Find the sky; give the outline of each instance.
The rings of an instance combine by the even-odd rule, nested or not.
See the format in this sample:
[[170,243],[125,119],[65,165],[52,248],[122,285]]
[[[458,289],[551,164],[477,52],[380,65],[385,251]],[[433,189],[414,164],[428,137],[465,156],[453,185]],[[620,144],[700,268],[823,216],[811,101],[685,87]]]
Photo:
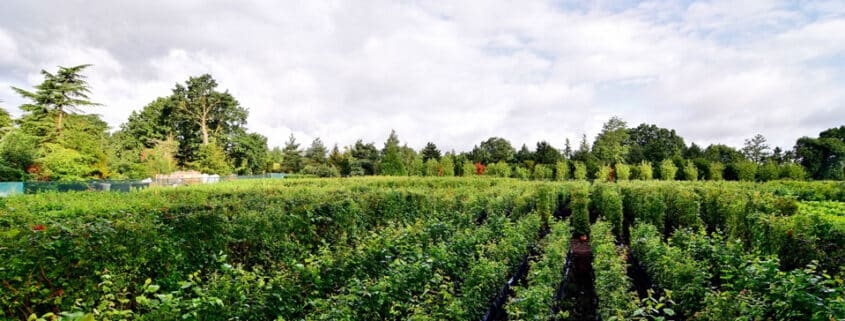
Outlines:
[[466,151],[491,136],[508,138],[516,148],[544,140],[561,149],[568,137],[575,148],[584,133],[591,142],[609,117],[620,116],[631,128],[643,122],[674,129],[690,144],[722,143],[737,147],[757,133],[764,135],[772,146],[792,147],[799,136],[816,137],[821,130],[845,125],[845,1],[501,1],[497,0],[437,1],[217,1],[4,0],[0,4],[0,105],[17,117],[22,100],[9,87],[31,88],[42,80],[40,70],[56,71],[59,66],[94,64],[85,74],[93,92],[91,98],[104,106],[87,108],[85,112],[100,114],[115,131],[128,116],[190,77],[209,73],[249,111],[247,128],[268,137],[270,146],[283,145],[291,133],[306,147],[316,136],[328,144],[350,145],[359,139],[381,146],[393,128],[402,142],[419,149],[432,140],[443,150]]

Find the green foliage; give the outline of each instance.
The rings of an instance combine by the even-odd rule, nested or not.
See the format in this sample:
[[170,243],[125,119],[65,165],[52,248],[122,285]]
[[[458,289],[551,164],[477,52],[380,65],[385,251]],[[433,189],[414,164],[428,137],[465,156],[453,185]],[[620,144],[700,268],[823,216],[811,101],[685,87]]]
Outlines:
[[823,179],[840,180],[845,179],[845,126],[839,126],[841,127],[828,129],[820,133],[818,138],[803,137],[797,140],[795,147],[796,155],[803,167],[807,170],[807,174],[814,179]]
[[709,165],[707,173],[707,179],[710,180],[715,181],[719,181],[723,179],[723,173],[725,168],[723,164],[718,162],[711,162]]
[[573,236],[589,235],[590,233],[589,198],[589,189],[583,185],[578,185],[572,189],[571,194],[570,208],[571,212],[571,224]]
[[599,166],[594,176],[596,181],[599,182],[606,182],[613,181],[612,172],[613,171],[612,167],[606,166]]
[[476,176],[477,174],[475,165],[470,161],[465,161],[462,166],[463,177],[467,177]]
[[660,176],[661,180],[671,181],[675,179],[678,169],[675,165],[673,161],[669,159],[667,159],[660,162],[659,171]]
[[683,168],[683,176],[684,180],[691,181],[697,181],[699,176],[698,168],[696,166],[691,160],[687,160],[684,167]]
[[618,187],[614,184],[602,183],[604,184],[594,184],[591,196],[591,203],[602,219],[612,226],[613,231],[616,235],[621,237],[623,234],[623,201]]
[[550,166],[552,166],[556,164],[560,158],[560,154],[558,150],[545,141],[537,143],[535,152],[533,160],[538,164],[544,164]]
[[440,151],[433,142],[428,142],[425,146],[420,152],[421,155],[424,162],[426,162],[431,159],[434,159],[439,161],[441,159],[441,155]]
[[8,167],[22,171],[25,171],[28,166],[33,163],[38,156],[37,151],[38,138],[27,134],[20,130],[12,130],[0,139],[0,162]]
[[83,180],[89,176],[94,170],[93,166],[87,165],[91,163],[85,156],[75,150],[69,149],[58,144],[48,143],[44,145],[44,155],[35,162],[40,165],[40,171],[37,173],[40,178],[46,180],[69,181],[76,181]]
[[153,148],[144,150],[141,157],[146,169],[146,177],[153,177],[158,174],[169,174],[177,169],[177,162],[175,158],[175,155],[178,150],[178,143],[171,137],[169,137],[165,140],[156,142]]
[[531,175],[531,171],[527,168],[523,166],[516,166],[513,172],[513,176],[516,178],[523,180],[527,180],[529,179]]
[[[637,304],[637,294],[628,290],[632,287],[632,281],[627,277],[626,250],[621,246],[617,247],[615,243],[616,239],[611,230],[616,228],[606,222],[600,221],[592,226],[591,245],[594,257],[592,264],[595,272],[595,291],[599,299],[598,303],[597,312],[603,320],[623,320],[632,318]],[[620,215],[621,213],[621,200],[620,202]]]
[[729,164],[727,170],[729,174],[729,178],[742,181],[755,181],[757,170],[758,167],[756,163],[749,161],[740,161]]
[[644,161],[652,163],[660,162],[665,159],[669,159],[681,154],[686,146],[684,140],[672,129],[660,128],[655,125],[641,124],[635,128],[628,129],[629,140],[628,138],[629,150],[627,161],[630,164],[637,164]]
[[532,175],[532,179],[537,180],[548,180],[554,177],[553,173],[553,169],[551,166],[544,164],[536,164],[533,171]]
[[780,168],[774,161],[770,161],[758,167],[757,175],[758,181],[766,181],[775,180],[779,178],[780,174]]
[[327,156],[328,150],[320,139],[321,138],[315,138],[312,142],[308,149],[306,149],[304,155],[306,163],[310,165],[323,165],[327,164]]
[[643,161],[639,165],[635,167],[636,171],[636,178],[640,180],[651,180],[653,177],[653,169],[651,163]]
[[514,159],[515,151],[510,142],[503,138],[497,137],[490,137],[490,138],[480,143],[480,145],[474,147],[470,153],[470,157],[473,162],[478,162],[484,164],[489,164],[496,163],[500,161],[508,162]]
[[387,141],[386,140],[384,151],[383,149],[384,156],[380,164],[379,171],[380,175],[393,176],[406,176],[407,172],[403,162],[399,154],[398,137],[394,131],[391,131]]
[[441,176],[440,173],[440,165],[436,158],[429,158],[425,163],[425,176],[433,176],[431,177]]
[[570,177],[570,173],[569,162],[565,160],[561,160],[563,161],[558,161],[555,165],[555,180],[560,181],[564,181],[569,179]]
[[798,181],[806,179],[807,175],[805,169],[801,165],[794,163],[786,163],[781,166],[780,179],[794,180]]
[[565,276],[561,272],[566,264],[566,255],[569,249],[570,229],[566,221],[558,221],[551,224],[546,246],[543,249],[542,258],[531,264],[526,287],[513,287],[515,293],[505,307],[509,320],[552,320],[555,318],[551,314],[554,303],[555,292]]
[[578,161],[574,161],[576,162],[573,162],[573,178],[577,180],[585,180],[587,177],[587,170],[586,165],[582,162]]
[[629,134],[626,127],[626,123],[618,117],[614,116],[604,124],[602,130],[598,135],[593,145],[593,153],[599,161],[609,164],[613,164],[625,161],[629,151],[629,146],[624,143],[629,140]]
[[511,167],[507,162],[501,161],[496,163],[488,165],[485,171],[485,175],[488,175],[498,177],[510,177],[512,172]]
[[302,153],[299,148],[299,144],[297,143],[295,138],[293,134],[291,134],[288,140],[285,144],[284,148],[282,152],[282,158],[281,171],[287,173],[298,173],[302,169],[303,165],[303,160]]
[[454,157],[450,154],[447,153],[447,155],[441,159],[440,163],[442,174],[441,176],[450,177],[455,176],[455,168]]
[[193,168],[202,173],[210,174],[227,175],[231,173],[231,169],[225,158],[226,156],[224,150],[214,142],[200,146],[197,156],[197,160],[195,163],[191,164]]
[[615,172],[616,180],[619,181],[626,181],[630,179],[631,179],[631,166],[623,163],[617,163],[615,166]]
[[[63,135],[64,117],[70,113],[81,112],[81,107],[100,105],[89,100],[90,89],[81,72],[92,65],[86,64],[69,67],[60,67],[55,74],[41,69],[41,75],[45,77],[43,82],[35,87],[34,92],[15,87],[11,88],[24,98],[32,102],[19,106],[25,113],[20,120],[22,128],[31,135],[42,137],[47,141],[54,142]],[[55,124],[51,129],[47,123]]]

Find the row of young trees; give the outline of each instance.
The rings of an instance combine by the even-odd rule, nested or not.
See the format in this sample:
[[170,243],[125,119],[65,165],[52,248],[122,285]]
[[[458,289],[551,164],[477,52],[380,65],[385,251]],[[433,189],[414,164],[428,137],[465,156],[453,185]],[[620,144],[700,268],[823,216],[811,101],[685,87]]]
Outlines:
[[545,141],[538,142],[533,150],[524,145],[517,151],[505,138],[493,137],[483,141],[468,152],[442,152],[431,141],[419,152],[402,143],[393,130],[382,147],[361,140],[342,148],[335,144],[331,150],[318,138],[303,149],[292,134],[284,146],[267,149],[267,137],[245,130],[248,111],[227,91],[219,91],[217,82],[208,74],[190,78],[183,84],[176,84],[168,96],[157,98],[132,115],[113,133],[108,132],[108,126],[97,114],[85,114],[85,109],[102,107],[89,99],[90,89],[82,74],[90,65],[60,67],[56,73],[42,71],[45,80],[32,90],[12,88],[29,102],[19,107],[24,114],[16,120],[0,107],[0,180],[66,180],[143,178],[180,169],[194,169],[205,173],[230,174],[257,174],[271,172],[300,173],[324,177],[338,176],[393,175],[443,176],[480,174],[537,179],[566,178],[623,179],[627,178],[768,180],[782,178],[843,179],[845,162],[845,126],[824,131],[816,138],[800,137],[793,150],[770,149],[762,135],[748,139],[741,150],[717,143],[703,148],[694,143],[689,145],[673,130],[645,124],[630,128],[621,118],[612,117],[590,145],[585,134],[576,150],[568,140],[560,150]]

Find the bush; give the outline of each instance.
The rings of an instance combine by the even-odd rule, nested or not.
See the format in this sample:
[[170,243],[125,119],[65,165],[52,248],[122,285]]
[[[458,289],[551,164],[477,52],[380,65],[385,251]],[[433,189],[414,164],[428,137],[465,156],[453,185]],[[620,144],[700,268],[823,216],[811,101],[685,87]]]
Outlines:
[[697,166],[691,160],[687,160],[685,165],[683,169],[683,172],[684,180],[691,181],[697,181],[698,179],[698,175],[699,175]]
[[530,170],[527,168],[523,166],[517,166],[514,171],[513,173],[514,177],[523,180],[527,180],[530,178],[531,174]]
[[730,180],[731,179],[742,181],[755,181],[757,169],[757,164],[750,161],[745,160],[732,163],[727,168]]
[[585,186],[578,186],[573,188],[570,205],[571,211],[571,221],[572,231],[574,236],[589,235],[590,229],[589,202],[589,189]]
[[607,182],[612,181],[612,168],[608,166],[600,166],[595,174],[595,180],[598,182]]
[[553,178],[553,169],[547,165],[543,164],[538,164],[536,165],[535,165],[532,177],[535,180],[547,180]]
[[660,162],[659,172],[661,180],[665,180],[669,181],[674,180],[678,170],[674,163],[671,159],[666,159]]
[[567,161],[563,160],[564,161],[560,161],[555,164],[555,180],[559,181],[563,181],[569,179],[570,177],[570,170],[569,165]]
[[455,176],[455,165],[453,159],[453,158],[451,154],[442,158],[440,162],[441,170],[441,176],[443,176],[450,177]]
[[804,180],[806,177],[806,172],[803,166],[795,163],[786,163],[782,165],[780,175],[779,177],[782,179],[793,180]]
[[636,168],[635,166],[636,172],[636,178],[642,180],[649,180],[653,179],[653,169],[651,163],[644,161],[642,161]]
[[763,165],[758,168],[757,177],[759,181],[769,181],[778,179],[780,175],[780,169],[777,164],[772,161],[769,161]]
[[512,172],[509,164],[503,161],[498,162],[493,164],[488,165],[484,174],[497,177],[510,177]]
[[476,169],[475,165],[471,162],[469,161],[465,161],[462,166],[462,172],[464,177],[476,176]]
[[425,176],[434,177],[440,176],[440,165],[438,161],[434,158],[429,158],[425,163]]
[[707,180],[718,181],[723,180],[723,173],[725,169],[725,167],[722,163],[716,162],[711,162],[708,167],[707,176]]
[[587,177],[587,170],[586,166],[583,162],[577,161],[576,160],[573,164],[574,169],[573,174],[574,179],[581,180],[585,180]]
[[629,165],[621,163],[617,163],[615,166],[615,170],[616,180],[618,181],[622,181],[629,180],[631,177],[631,168]]
[[603,219],[612,226],[614,233],[621,238],[623,230],[623,201],[617,185],[604,183],[602,184],[594,184],[593,191],[591,197],[592,199],[591,204]]

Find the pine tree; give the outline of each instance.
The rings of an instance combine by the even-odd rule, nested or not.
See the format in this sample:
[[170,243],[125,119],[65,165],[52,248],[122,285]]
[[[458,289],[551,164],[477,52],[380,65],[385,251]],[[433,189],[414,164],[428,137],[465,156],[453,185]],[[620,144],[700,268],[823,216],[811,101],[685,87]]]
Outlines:
[[283,150],[282,171],[286,173],[297,173],[303,168],[301,151],[299,149],[299,145],[296,140],[293,134],[291,134],[288,141],[287,141]]
[[406,176],[407,172],[399,150],[399,140],[394,130],[392,130],[385,144],[383,151],[383,157],[380,166],[380,175],[397,176]]

